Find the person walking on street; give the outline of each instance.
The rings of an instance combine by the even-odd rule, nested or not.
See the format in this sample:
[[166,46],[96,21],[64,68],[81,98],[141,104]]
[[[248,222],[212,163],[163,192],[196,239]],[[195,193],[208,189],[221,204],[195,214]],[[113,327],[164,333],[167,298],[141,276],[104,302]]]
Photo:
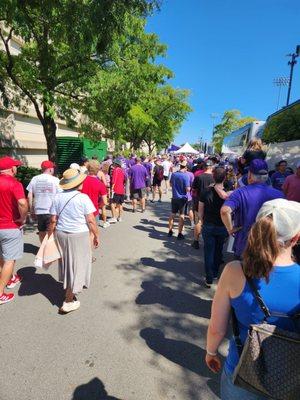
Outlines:
[[42,174],[33,177],[27,187],[30,212],[33,219],[37,219],[39,239],[42,242],[47,233],[51,217],[50,210],[55,194],[60,191],[58,178],[54,176],[55,164],[51,161],[46,160],[41,163]]
[[209,187],[202,192],[199,199],[199,208],[198,212],[199,216],[200,227],[202,227],[202,234],[204,245],[204,254],[205,272],[206,276],[205,285],[208,289],[212,286],[213,280],[218,278],[219,268],[222,263],[222,255],[224,243],[228,235],[225,227],[221,219],[220,211],[225,199],[220,197],[217,190],[224,190],[223,184],[226,177],[226,170],[221,167],[216,167],[214,171],[213,170],[214,185]]
[[148,173],[145,167],[141,163],[141,158],[136,158],[136,164],[132,165],[129,170],[130,186],[130,195],[132,202],[132,208],[133,206],[132,212],[135,212],[136,210],[137,201],[139,200],[141,204],[141,211],[145,213],[146,199],[145,201],[146,195],[146,184],[148,176]]
[[84,287],[88,288],[90,285],[92,262],[91,235],[93,244],[96,249],[99,245],[99,232],[94,213],[96,209],[88,195],[80,192],[87,175],[72,169],[68,169],[63,173],[63,177],[60,181],[60,186],[63,192],[57,194],[53,202],[51,209],[51,220],[48,233],[49,237],[54,231],[61,251],[61,259],[59,262],[59,279],[63,284],[65,291],[65,299],[60,310],[61,313],[66,313],[77,310],[80,306],[80,303],[75,296],[80,293]]
[[158,191],[159,196],[159,200],[157,201],[161,202],[162,196],[162,187],[161,189],[162,182],[164,178],[164,170],[162,165],[160,159],[156,159],[155,161],[155,165],[153,169],[153,173],[152,192],[152,198],[151,202],[154,203],[156,194],[156,191]]
[[[191,191],[187,193],[187,202],[185,208],[185,217],[186,215],[189,219],[191,224],[192,229],[195,226],[194,221],[193,202]],[[191,189],[194,179],[194,175],[191,170],[192,169],[190,165],[187,165],[187,171],[186,173],[189,177],[189,186]]]
[[125,193],[126,175],[122,167],[122,162],[119,158],[113,161],[114,167],[112,178],[112,193],[111,204],[112,218],[114,222],[122,222],[123,205],[125,198]]
[[296,170],[295,174],[291,175],[286,178],[284,183],[282,189],[288,200],[290,200],[300,202],[300,160],[296,165]]
[[[255,286],[264,302],[270,311],[271,317],[266,322],[288,331],[295,332],[295,325],[293,320],[282,316],[293,316],[300,312],[299,294],[300,290],[300,265],[295,262],[292,257],[292,249],[300,238],[300,204],[283,199],[275,199],[264,203],[257,215],[255,224],[251,227],[243,257],[243,262],[234,261],[227,264],[220,278],[216,292],[213,300],[211,317],[208,329],[205,361],[209,369],[215,373],[221,371],[221,361],[218,353],[218,349],[226,334],[232,308],[234,309],[240,333],[239,338],[244,347],[250,326],[254,324],[260,324],[264,319],[264,315],[247,280],[251,280]],[[224,365],[221,380],[221,400],[267,400],[269,397],[253,393],[233,384],[233,374],[239,362],[239,354],[235,339],[232,336],[229,346],[229,352]]]
[[188,193],[191,189],[190,184],[190,179],[187,173],[186,175],[187,167],[187,161],[182,161],[179,165],[179,171],[172,173],[170,183],[172,190],[171,209],[171,213],[169,219],[169,230],[168,235],[170,238],[173,234],[174,219],[177,213],[179,216],[178,233],[177,240],[183,240],[184,236],[182,233],[184,225],[184,221],[185,215],[184,216],[185,208],[186,204],[188,200]]
[[213,163],[211,160],[207,160],[203,165],[204,172],[196,176],[193,182],[192,188],[193,206],[194,218],[195,222],[194,231],[194,240],[191,246],[198,250],[199,248],[200,226],[198,213],[199,203],[199,199],[202,192],[210,185],[214,183],[213,174],[212,176],[213,170]]
[[[225,202],[221,209],[221,217],[229,235],[234,235],[234,242],[233,249],[236,257],[240,259],[245,248],[249,231],[256,218],[259,208],[267,201],[284,197],[282,192],[266,184],[268,177],[268,166],[265,160],[259,159],[255,159],[250,163],[248,175],[248,185],[239,188],[234,191]],[[234,214],[234,223],[232,219],[232,214]]]
[[[94,216],[98,224],[99,222],[99,204],[101,209],[105,209],[108,204],[107,194],[107,190],[105,184],[99,179],[98,175],[100,168],[100,163],[96,160],[91,160],[86,166],[88,175],[86,179],[83,181],[82,188],[81,192],[88,195],[92,202],[95,208]],[[106,228],[111,225],[106,221],[106,211],[103,216],[102,212],[103,223],[103,227]]]
[[172,168],[172,162],[169,160],[167,155],[164,155],[162,164],[161,164],[163,168],[163,179],[165,183],[165,194],[168,192],[169,188],[169,179]]
[[23,256],[23,233],[22,228],[25,223],[28,211],[28,205],[22,184],[15,178],[17,172],[17,168],[22,163],[7,156],[0,159],[0,248],[0,305],[10,302],[14,299],[14,293],[4,293],[5,287],[11,289],[17,285],[22,279],[16,274],[14,274],[15,262]]

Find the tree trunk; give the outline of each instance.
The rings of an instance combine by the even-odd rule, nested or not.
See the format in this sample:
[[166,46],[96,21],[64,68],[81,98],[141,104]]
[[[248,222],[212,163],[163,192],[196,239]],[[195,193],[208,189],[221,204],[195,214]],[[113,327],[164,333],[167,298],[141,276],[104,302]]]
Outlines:
[[57,146],[56,133],[57,127],[55,122],[53,118],[49,117],[45,117],[43,123],[43,129],[47,144],[47,152],[49,160],[50,160],[56,163],[57,161]]
[[150,156],[152,152],[152,149],[151,142],[147,142],[148,150]]

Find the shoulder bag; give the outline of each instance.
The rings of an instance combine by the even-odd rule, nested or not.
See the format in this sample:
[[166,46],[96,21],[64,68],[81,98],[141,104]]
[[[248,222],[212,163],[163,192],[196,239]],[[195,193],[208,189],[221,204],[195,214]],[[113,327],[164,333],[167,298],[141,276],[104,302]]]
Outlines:
[[[47,234],[43,241],[35,258],[34,265],[38,267],[46,269],[54,262],[61,259],[61,250],[56,238],[54,234],[51,234],[49,238]],[[65,204],[57,216],[57,221],[65,208],[70,201],[80,193],[77,193],[69,199]]]
[[[233,332],[240,359],[233,376],[233,383],[251,392],[262,395],[275,400],[300,400],[300,342],[299,315],[289,316],[285,314],[271,313],[265,303],[255,285],[254,280],[246,279],[260,308],[264,314],[263,323],[250,325],[247,338],[244,347],[240,339],[238,322],[234,311],[232,308],[232,320]],[[267,323],[267,319],[272,316],[275,317],[283,317],[291,319],[294,323],[296,332],[292,332],[281,329],[274,325]]]

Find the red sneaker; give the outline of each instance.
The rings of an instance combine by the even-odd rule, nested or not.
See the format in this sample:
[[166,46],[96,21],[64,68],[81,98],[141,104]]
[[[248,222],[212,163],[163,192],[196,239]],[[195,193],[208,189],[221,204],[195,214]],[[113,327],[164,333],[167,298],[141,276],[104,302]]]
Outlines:
[[3,293],[0,297],[0,305],[3,304],[7,303],[13,300],[15,295],[12,293],[7,293],[9,294]]
[[8,289],[12,289],[13,288],[18,284],[20,283],[22,279],[21,278],[18,274],[14,274],[7,284],[6,286]]

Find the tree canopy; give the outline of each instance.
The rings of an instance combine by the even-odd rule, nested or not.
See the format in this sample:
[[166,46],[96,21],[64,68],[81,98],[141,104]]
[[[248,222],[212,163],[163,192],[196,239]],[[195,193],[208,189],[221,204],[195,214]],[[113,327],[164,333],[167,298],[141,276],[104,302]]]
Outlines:
[[300,103],[295,104],[295,105],[283,110],[272,117],[268,120],[265,128],[263,134],[263,139],[266,143],[279,142],[298,140],[300,139]]
[[[49,159],[56,160],[56,119],[65,119],[68,125],[79,129],[91,138],[100,139],[102,135],[118,140],[127,140],[135,145],[135,134],[141,135],[139,129],[148,129],[144,138],[150,143],[154,137],[159,146],[171,141],[175,132],[189,110],[186,100],[188,92],[173,89],[167,82],[172,76],[172,72],[164,66],[155,62],[157,57],[165,55],[166,47],[160,43],[157,35],[145,32],[146,16],[158,7],[159,0],[95,0],[87,2],[80,0],[33,1],[25,0],[1,0],[0,5],[0,39],[3,48],[0,52],[0,89],[2,88],[2,100],[14,107],[25,108],[32,104],[43,127],[47,143]],[[13,53],[10,45],[12,36],[22,40],[19,54]],[[160,144],[158,132],[164,131],[165,139]],[[166,103],[172,102],[172,107]]]
[[225,111],[222,117],[221,122],[214,127],[213,138],[213,143],[216,152],[221,153],[223,141],[225,137],[229,135],[233,131],[255,120],[255,118],[251,117],[241,117],[241,113],[238,109],[229,110]]

